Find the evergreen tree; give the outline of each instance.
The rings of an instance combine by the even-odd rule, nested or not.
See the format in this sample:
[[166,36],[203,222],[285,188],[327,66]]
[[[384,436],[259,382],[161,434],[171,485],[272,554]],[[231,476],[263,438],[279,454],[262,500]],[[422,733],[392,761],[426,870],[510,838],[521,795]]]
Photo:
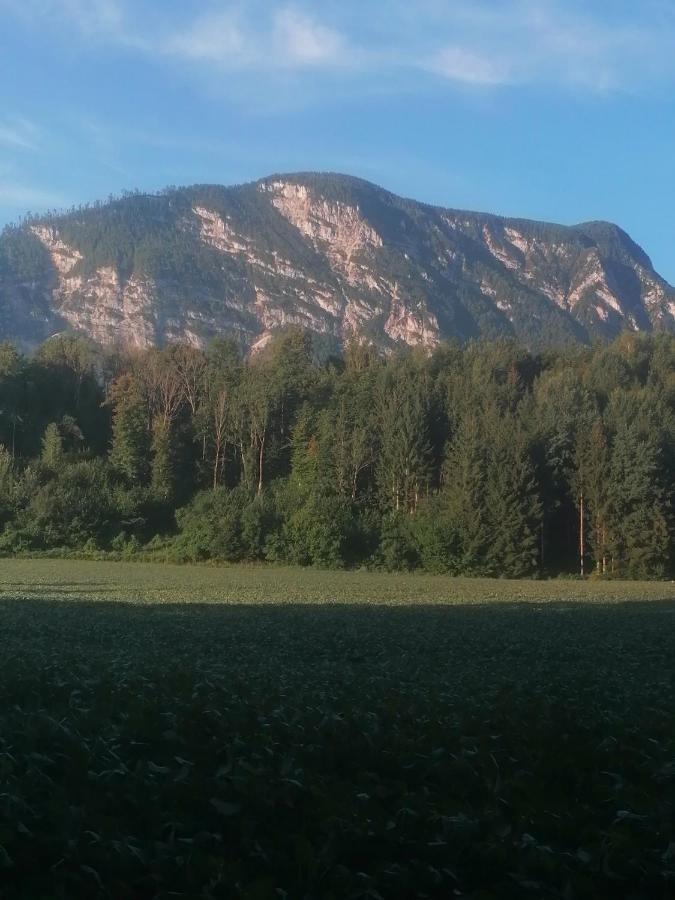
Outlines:
[[540,533],[542,509],[529,449],[525,435],[517,420],[493,415],[484,425],[487,451],[485,494],[485,515],[490,536],[485,555],[486,569],[493,576],[522,577],[534,574],[539,566]]
[[608,557],[610,537],[608,524],[609,476],[609,449],[602,418],[597,418],[589,430],[581,431],[578,436],[575,457],[575,495],[578,499],[578,513],[585,519],[587,549],[592,553],[597,574],[606,574],[608,569]]
[[[531,354],[506,341],[437,348],[429,357],[419,350],[381,357],[364,344],[349,346],[343,359],[316,360],[311,338],[295,330],[273,338],[263,350],[246,359],[233,341],[215,341],[206,352],[190,347],[96,354],[78,339],[53,339],[30,359],[0,344],[0,520],[3,549],[66,546],[128,546],[128,539],[170,538],[176,505],[181,533],[172,544],[179,558],[271,559],[330,566],[368,561],[393,569],[416,567],[462,574],[526,575],[578,571],[582,549],[587,573],[648,577],[673,574],[675,459],[675,338],[668,335],[624,335],[612,344]],[[108,402],[101,411],[102,385],[107,385]]]
[[556,366],[553,370],[543,372],[535,382],[531,400],[525,400],[520,408],[521,416],[533,443],[533,459],[537,480],[541,490],[542,508],[541,559],[542,567],[576,565],[578,558],[578,532],[580,489],[579,474],[579,448],[586,445],[597,413],[595,404],[589,391],[582,385],[579,373],[567,365]]
[[450,445],[444,467],[439,526],[444,530],[444,542],[454,555],[448,561],[448,569],[457,574],[478,574],[484,571],[486,554],[490,539],[487,516],[485,494],[487,467],[486,451],[476,415],[468,414],[459,423]]
[[330,434],[334,479],[338,493],[354,502],[367,492],[379,449],[379,436],[373,411],[377,371],[374,365],[363,361],[371,357],[356,356],[362,361],[357,364],[353,359],[339,379],[334,389],[334,401],[323,420],[323,429]]
[[381,495],[386,506],[392,511],[414,513],[429,483],[431,464],[428,417],[429,379],[413,364],[396,367],[392,373],[386,373],[379,390],[378,403],[379,444],[378,477]]
[[41,461],[45,467],[55,473],[59,471],[63,465],[65,460],[65,455],[63,447],[63,442],[57,423],[50,423],[45,430],[42,441]]
[[635,425],[623,424],[614,437],[611,457],[608,499],[608,517],[610,521],[610,544],[613,570],[634,577],[661,577],[667,569],[670,555],[670,538],[668,524],[668,498],[661,482],[660,462],[658,449],[652,441],[641,438]]
[[16,489],[16,475],[14,459],[11,454],[4,446],[0,445],[0,527],[4,525],[11,517],[15,509]]
[[22,410],[22,402],[25,391],[24,377],[25,369],[24,361],[14,347],[6,343],[0,343],[0,439],[4,441],[5,445],[10,451],[12,456],[16,456],[17,436],[17,429],[21,430],[27,419],[26,411]]
[[175,484],[175,462],[174,449],[170,427],[164,419],[158,417],[153,423],[151,449],[151,492],[154,498],[165,503],[171,500],[174,494]]
[[126,374],[119,377],[110,388],[109,401],[113,406],[112,439],[110,454],[110,464],[127,479],[130,484],[140,485],[146,481],[149,470],[150,444],[148,425],[148,407],[138,382],[134,376]]

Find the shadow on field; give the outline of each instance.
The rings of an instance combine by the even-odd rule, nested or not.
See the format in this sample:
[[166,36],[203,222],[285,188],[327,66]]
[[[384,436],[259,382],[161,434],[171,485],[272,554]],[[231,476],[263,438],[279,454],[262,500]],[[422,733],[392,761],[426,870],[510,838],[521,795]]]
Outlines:
[[[62,640],[65,650],[85,653],[93,643],[100,658],[108,651],[140,654],[138,659],[161,652],[168,666],[177,656],[194,658],[218,656],[224,651],[257,659],[261,665],[275,657],[279,664],[319,665],[325,657],[387,664],[392,669],[402,668],[413,657],[426,658],[431,666],[446,668],[451,661],[513,660],[520,668],[526,660],[568,662],[578,659],[602,660],[604,666],[631,668],[631,660],[639,661],[644,668],[659,665],[663,675],[672,672],[675,659],[675,600],[612,602],[492,602],[463,604],[283,603],[158,602],[136,603],[115,600],[74,598],[64,587],[39,586],[49,596],[9,597],[0,598],[0,625],[7,650],[34,652],[47,640],[51,651]],[[89,595],[98,592],[87,585]]]
[[6,781],[0,804],[9,824],[1,833],[2,900],[38,897],[132,900],[173,896],[253,900],[288,898],[385,897],[390,900],[460,896],[504,900],[539,898],[670,897],[671,847],[675,673],[675,601],[413,604],[127,602],[73,597],[60,585],[51,598],[21,597],[21,584],[14,597],[0,598],[0,774]]
[[[93,585],[89,582],[66,584],[5,582],[0,587],[4,594],[0,599],[0,613],[8,610],[39,611],[44,615],[61,614],[66,609],[95,616],[113,617],[130,615],[141,620],[148,615],[169,621],[188,612],[194,614],[195,626],[202,627],[205,619],[211,622],[226,622],[250,615],[277,616],[281,619],[290,616],[305,615],[317,620],[339,616],[356,617],[383,617],[404,621],[416,616],[433,616],[439,621],[468,616],[478,619],[485,616],[506,618],[515,614],[535,618],[566,613],[581,619],[597,617],[636,618],[675,612],[675,599],[625,600],[492,600],[461,602],[392,601],[358,602],[329,601],[307,602],[267,600],[253,603],[216,600],[146,600],[136,601],[110,599],[111,588],[109,584]],[[106,599],[98,599],[98,595],[106,595]]]

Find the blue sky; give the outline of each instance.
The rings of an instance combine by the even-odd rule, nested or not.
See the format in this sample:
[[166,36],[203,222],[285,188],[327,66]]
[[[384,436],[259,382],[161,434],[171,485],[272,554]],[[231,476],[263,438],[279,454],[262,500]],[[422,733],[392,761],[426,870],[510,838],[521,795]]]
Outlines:
[[0,0],[0,226],[28,211],[58,208],[133,188],[152,190],[171,184],[202,182],[237,183],[280,171],[336,170],[366,177],[396,192],[444,205],[569,223],[599,218],[617,221],[646,249],[661,272],[675,283],[675,1],[663,0],[365,0],[275,2],[269,0]]

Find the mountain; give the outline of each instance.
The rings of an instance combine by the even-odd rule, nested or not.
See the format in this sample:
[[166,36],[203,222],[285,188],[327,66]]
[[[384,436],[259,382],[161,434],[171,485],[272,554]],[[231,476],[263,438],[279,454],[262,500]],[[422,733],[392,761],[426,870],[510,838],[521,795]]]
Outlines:
[[367,182],[338,174],[296,174],[270,177],[244,186],[197,185],[152,195],[136,193],[62,214],[31,218],[0,235],[0,337],[30,348],[58,331],[78,330],[98,342],[145,346],[181,339],[200,346],[216,335],[232,334],[248,347],[262,346],[274,331],[289,325],[304,326],[323,336],[329,346],[338,346],[355,333],[387,350],[401,343],[431,347],[441,339],[512,336],[531,347],[612,337],[624,330],[675,330],[675,290],[656,273],[647,254],[618,226],[599,221],[570,227],[434,207],[398,197]]

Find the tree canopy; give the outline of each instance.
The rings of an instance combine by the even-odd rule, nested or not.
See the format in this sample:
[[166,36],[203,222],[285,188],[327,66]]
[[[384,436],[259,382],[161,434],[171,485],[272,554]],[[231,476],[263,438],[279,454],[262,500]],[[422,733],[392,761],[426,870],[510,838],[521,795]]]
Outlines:
[[383,358],[363,343],[350,346],[343,356],[317,361],[309,335],[290,329],[248,359],[233,341],[218,340],[203,351],[181,345],[130,353],[104,351],[75,336],[53,337],[31,358],[4,344],[0,351],[0,551],[159,552],[174,560],[265,560],[324,566],[365,565],[511,577],[583,573],[624,577],[665,577],[673,574],[675,530],[671,504],[675,475],[675,338],[667,335],[624,335],[609,345],[532,353],[507,340],[440,347],[430,356],[413,350]]

